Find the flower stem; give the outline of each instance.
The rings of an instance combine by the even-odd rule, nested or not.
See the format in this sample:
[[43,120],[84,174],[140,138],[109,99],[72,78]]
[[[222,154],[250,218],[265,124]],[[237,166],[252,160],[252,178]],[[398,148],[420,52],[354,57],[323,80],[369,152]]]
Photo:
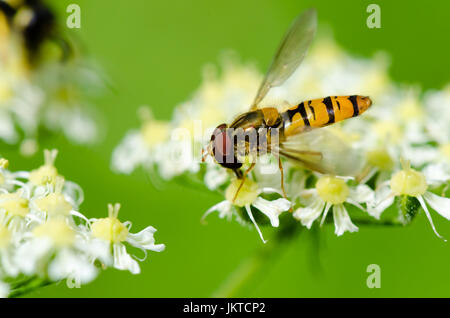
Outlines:
[[20,297],[35,290],[48,285],[55,283],[45,278],[41,278],[35,277],[34,279],[30,280],[25,283],[18,284],[16,288],[12,289],[8,297],[11,298],[15,298]]

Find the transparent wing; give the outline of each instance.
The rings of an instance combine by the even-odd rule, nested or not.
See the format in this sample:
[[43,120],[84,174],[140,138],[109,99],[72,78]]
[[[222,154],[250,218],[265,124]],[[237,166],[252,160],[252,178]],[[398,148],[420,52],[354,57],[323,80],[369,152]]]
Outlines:
[[326,128],[319,128],[290,137],[277,148],[280,155],[285,157],[295,164],[302,166],[308,169],[316,171],[325,174],[329,174],[339,176],[357,176],[361,171],[363,167],[363,161],[360,152],[352,148],[336,135],[331,132]]
[[260,86],[251,108],[252,111],[257,108],[259,103],[262,101],[272,87],[276,87],[282,85],[293,73],[298,67],[302,61],[313,39],[317,26],[317,15],[315,9],[309,9],[301,14],[296,18],[284,37],[278,48],[266,75]]

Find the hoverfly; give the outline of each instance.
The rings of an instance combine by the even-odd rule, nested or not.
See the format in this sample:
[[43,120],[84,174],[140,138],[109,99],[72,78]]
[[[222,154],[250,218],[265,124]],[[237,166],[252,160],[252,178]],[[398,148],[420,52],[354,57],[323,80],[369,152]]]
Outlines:
[[[286,193],[284,187],[281,156],[305,168],[325,174],[342,175],[355,175],[360,166],[358,161],[359,156],[334,135],[321,128],[346,119],[360,115],[370,107],[372,102],[369,97],[357,95],[345,96],[331,96],[323,98],[305,101],[285,108],[284,104],[260,107],[260,104],[272,88],[280,86],[293,74],[303,60],[312,41],[317,27],[316,9],[309,9],[296,18],[279,46],[267,73],[248,112],[239,115],[230,125],[222,124],[215,129],[209,144],[207,153],[212,156],[222,167],[232,170],[238,179],[243,179],[234,197],[236,198],[248,174],[255,166],[254,161],[245,172],[240,171],[243,165],[242,158],[249,155],[253,150],[258,157],[261,153],[272,153],[277,157],[281,174],[281,189],[286,198]],[[252,142],[248,136],[254,131],[258,132]],[[237,140],[239,132],[244,135],[244,139]]]

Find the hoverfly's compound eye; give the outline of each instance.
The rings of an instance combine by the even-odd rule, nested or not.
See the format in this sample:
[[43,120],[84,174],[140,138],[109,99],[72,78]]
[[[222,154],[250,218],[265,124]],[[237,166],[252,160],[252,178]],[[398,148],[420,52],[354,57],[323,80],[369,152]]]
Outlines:
[[226,124],[222,124],[217,127],[214,132],[211,138],[212,152],[214,157],[218,163],[222,166],[226,168],[233,169],[237,169],[241,168],[242,164],[234,155],[234,148],[233,141],[230,130]]
[[231,140],[229,136],[227,134],[227,126],[226,124],[222,124],[217,127],[214,132],[211,138],[213,149],[213,151],[214,155],[219,162],[221,162],[222,158],[228,154],[230,154],[231,148],[232,150]]

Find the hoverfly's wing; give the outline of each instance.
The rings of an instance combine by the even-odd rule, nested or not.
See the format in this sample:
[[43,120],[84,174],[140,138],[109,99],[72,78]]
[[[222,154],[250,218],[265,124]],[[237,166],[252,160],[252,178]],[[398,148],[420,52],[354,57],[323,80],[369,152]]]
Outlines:
[[315,9],[309,9],[301,14],[296,18],[279,46],[266,75],[260,86],[251,108],[252,111],[257,108],[259,104],[264,98],[272,87],[280,86],[291,76],[301,63],[313,39],[317,26],[317,15]]
[[356,176],[361,172],[363,165],[363,161],[360,152],[352,148],[341,139],[326,128],[315,129],[290,137],[274,151],[278,151],[279,155],[283,156],[295,164],[302,166],[308,169],[316,171],[325,174],[340,176]]

